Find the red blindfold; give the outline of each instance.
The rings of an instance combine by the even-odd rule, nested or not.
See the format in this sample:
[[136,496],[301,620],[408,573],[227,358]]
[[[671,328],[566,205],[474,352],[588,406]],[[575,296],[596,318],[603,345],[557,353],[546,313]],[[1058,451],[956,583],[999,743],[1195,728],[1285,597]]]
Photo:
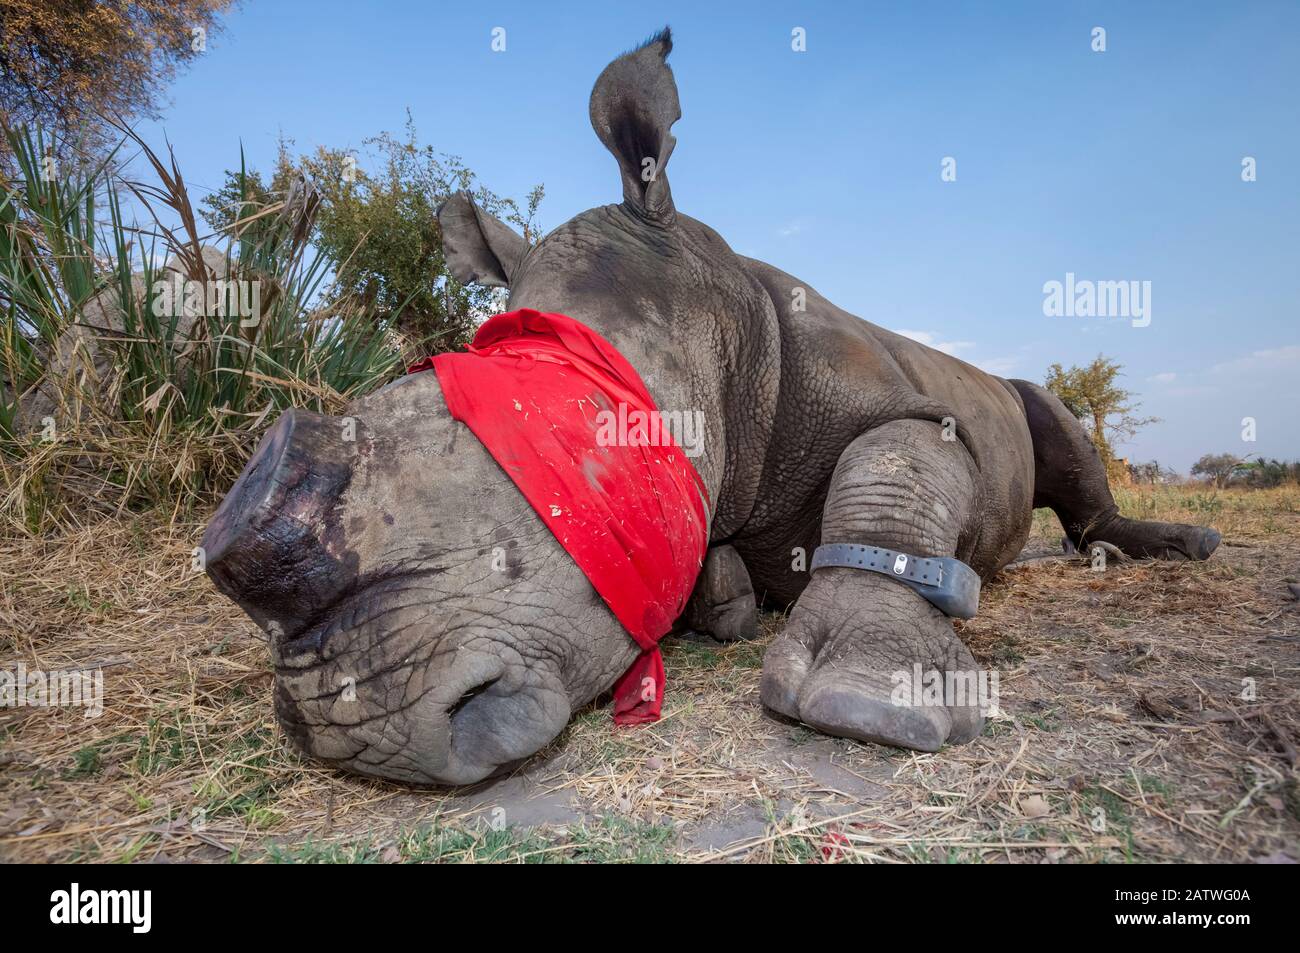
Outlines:
[[467,352],[440,354],[410,367],[408,373],[434,368],[451,415],[466,424],[508,475],[643,651],[614,688],[614,719],[617,724],[638,724],[659,719],[664,689],[664,669],[658,642],[685,608],[705,556],[708,540],[706,488],[690,461],[667,430],[656,426],[653,446],[641,435],[609,441],[608,414],[623,420],[657,418],[659,411],[636,371],[609,342],[571,317],[523,309],[490,318],[479,330]]

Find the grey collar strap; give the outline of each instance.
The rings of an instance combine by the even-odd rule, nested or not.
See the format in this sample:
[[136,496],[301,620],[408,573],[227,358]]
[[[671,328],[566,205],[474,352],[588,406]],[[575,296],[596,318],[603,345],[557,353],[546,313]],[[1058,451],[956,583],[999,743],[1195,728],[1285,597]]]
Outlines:
[[831,567],[842,567],[876,572],[894,579],[912,588],[948,616],[966,619],[973,618],[977,612],[981,583],[978,574],[963,562],[952,557],[916,557],[893,550],[856,544],[837,543],[819,546],[814,553],[811,565],[811,571]]

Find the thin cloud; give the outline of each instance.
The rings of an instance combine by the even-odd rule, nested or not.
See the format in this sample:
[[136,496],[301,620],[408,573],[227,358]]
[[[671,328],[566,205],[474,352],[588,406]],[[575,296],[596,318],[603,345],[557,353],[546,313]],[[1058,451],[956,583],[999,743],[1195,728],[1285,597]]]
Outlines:
[[1246,372],[1257,372],[1265,370],[1290,368],[1300,363],[1300,345],[1287,345],[1282,347],[1253,351],[1248,355],[1211,366],[1211,372],[1217,374],[1234,374]]
[[934,332],[900,329],[895,331],[895,333],[952,356],[958,356],[959,352],[969,350],[975,347],[975,343],[970,341],[944,341],[939,339],[939,335]]
[[989,374],[1002,377],[1007,376],[1018,365],[1018,361],[1015,357],[1004,356],[973,362],[978,368]]

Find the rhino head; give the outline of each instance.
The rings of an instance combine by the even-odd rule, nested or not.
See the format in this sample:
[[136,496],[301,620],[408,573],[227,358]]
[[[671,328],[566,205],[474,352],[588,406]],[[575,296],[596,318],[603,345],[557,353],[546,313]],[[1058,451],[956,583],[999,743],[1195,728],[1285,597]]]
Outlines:
[[[203,538],[207,571],[215,584],[269,633],[276,672],[275,709],[288,734],[303,751],[356,772],[419,784],[466,784],[507,769],[542,748],[562,730],[573,711],[608,690],[639,653],[635,644],[507,476],[465,425],[449,417],[435,373],[405,377],[354,404],[338,419],[291,409],[272,427],[213,518]],[[749,413],[770,414],[777,366],[774,330],[741,341],[722,326],[775,329],[772,304],[713,230],[676,213],[664,170],[675,141],[669,130],[680,114],[675,83],[665,60],[672,42],[667,30],[607,66],[593,89],[589,112],[597,135],[618,160],[625,200],[580,214],[533,246],[461,194],[439,211],[449,265],[457,280],[510,288],[510,306],[566,313],[601,332],[637,367],[660,408],[700,411],[707,431],[695,463],[711,495],[713,533],[735,531],[752,503],[757,479],[739,461],[762,458],[753,426],[728,439],[721,410],[740,401]],[[722,371],[749,361],[742,385]]]

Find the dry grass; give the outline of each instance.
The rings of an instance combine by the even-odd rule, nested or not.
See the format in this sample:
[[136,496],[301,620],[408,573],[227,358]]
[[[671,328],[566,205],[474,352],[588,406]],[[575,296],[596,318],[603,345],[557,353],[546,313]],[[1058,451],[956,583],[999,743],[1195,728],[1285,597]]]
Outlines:
[[[0,669],[104,667],[105,712],[91,719],[78,709],[0,709],[0,857],[21,860],[278,859],[302,861],[433,860],[1005,861],[1248,860],[1299,854],[1300,614],[1285,585],[1300,568],[1300,490],[1250,492],[1141,488],[1120,495],[1128,515],[1214,523],[1226,542],[1208,564],[1139,563],[1096,573],[1077,563],[1035,564],[1009,570],[986,589],[980,615],[962,628],[980,663],[999,670],[1003,712],[973,744],[923,755],[828,738],[765,713],[756,700],[762,648],[783,620],[769,616],[761,642],[721,647],[709,641],[677,640],[668,649],[669,689],[663,721],[645,728],[615,732],[604,709],[582,712],[553,745],[510,778],[465,791],[430,792],[359,780],[305,762],[287,748],[271,713],[269,660],[258,630],[191,568],[190,553],[203,527],[166,519],[111,520],[46,539],[10,538],[0,545]],[[1031,551],[1054,551],[1059,531],[1049,514],[1040,514]]]

